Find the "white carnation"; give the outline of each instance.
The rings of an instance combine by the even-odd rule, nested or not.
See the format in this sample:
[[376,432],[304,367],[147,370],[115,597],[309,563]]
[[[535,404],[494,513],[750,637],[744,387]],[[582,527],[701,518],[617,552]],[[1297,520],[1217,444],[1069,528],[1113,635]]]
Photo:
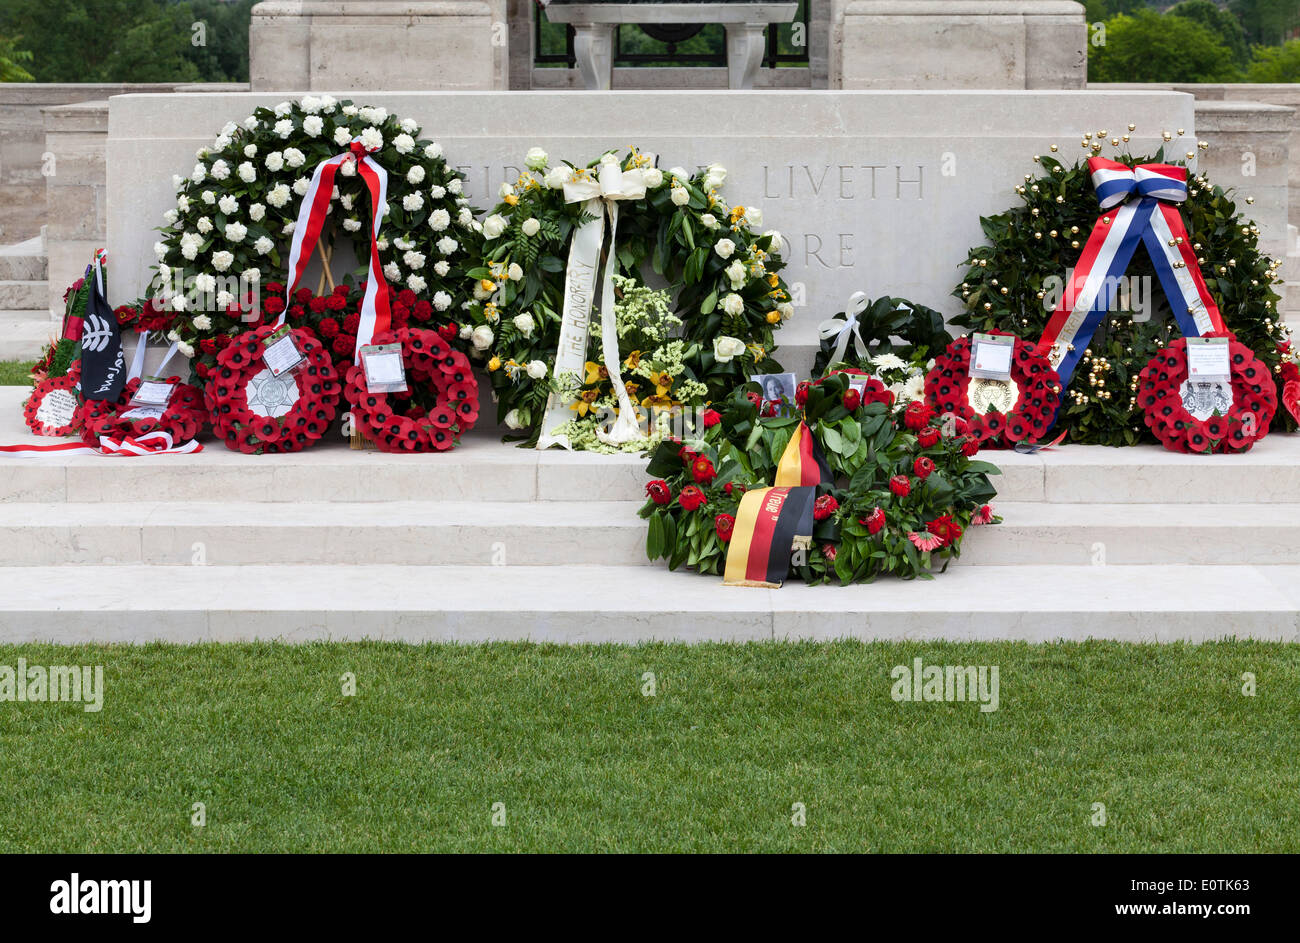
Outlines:
[[310,180],[307,178],[298,178],[293,185],[293,190],[295,194],[302,196],[306,194],[310,188]]
[[406,133],[414,135],[419,131],[419,126],[417,122],[409,118],[405,118],[399,122],[399,127]]
[[269,237],[263,236],[258,238],[254,244],[255,251],[260,255],[267,255],[274,249],[274,243]]
[[320,135],[323,130],[323,119],[316,115],[311,115],[303,120],[303,130],[308,136],[313,137]]
[[249,206],[248,210],[249,218],[255,222],[261,222],[265,215],[265,206],[260,203],[254,203]]
[[153,248],[156,256],[160,261],[164,259],[168,252],[168,247],[163,242],[159,241],[154,243]]
[[436,209],[430,216],[429,225],[434,231],[439,232],[447,229],[450,224],[450,214],[444,209]]
[[424,254],[413,251],[406,251],[403,256],[403,263],[410,269],[415,270],[422,269],[425,264],[426,258]]
[[384,143],[383,135],[378,128],[372,127],[368,127],[363,130],[359,136],[361,144],[368,150],[378,150],[382,148]]
[[454,178],[447,182],[447,191],[456,195],[463,193],[463,181],[459,178]]
[[453,301],[451,297],[446,291],[438,291],[432,299],[432,303],[435,309],[439,311],[444,311],[448,309]]
[[396,136],[393,140],[393,145],[399,154],[405,155],[410,153],[414,148],[415,144],[414,140],[409,134],[401,133]]
[[425,179],[425,171],[423,166],[417,164],[411,167],[406,176],[407,182],[413,185],[418,185]]
[[224,250],[216,251],[212,256],[212,262],[214,269],[219,272],[227,271],[234,262],[234,256],[231,252]]
[[425,290],[427,286],[427,282],[422,276],[415,274],[411,274],[407,279],[407,285],[410,290],[417,292],[421,292]]
[[293,128],[293,121],[284,119],[276,122],[273,129],[274,133],[282,139],[286,139],[292,134]]
[[218,202],[218,206],[222,213],[228,216],[234,214],[238,208],[238,201],[232,194],[224,194]]
[[286,164],[291,168],[295,169],[301,167],[305,162],[305,156],[302,151],[296,148],[291,147],[285,149],[283,154]]
[[401,271],[398,265],[391,261],[384,266],[384,273],[386,278],[390,281],[398,281],[401,277]]
[[268,204],[275,208],[281,208],[286,205],[290,197],[290,189],[288,185],[281,183],[275,186],[267,195],[266,199]]
[[177,222],[179,218],[178,210],[174,209],[169,209],[163,213],[166,224],[173,224]]
[[227,241],[234,243],[238,243],[243,241],[247,234],[247,228],[242,224],[238,222],[234,222],[226,225],[224,229],[224,234]]
[[213,228],[213,224],[211,220],[208,216],[201,216],[196,223],[196,228],[200,233],[205,235],[211,232]]
[[223,160],[220,159],[213,163],[210,173],[213,178],[219,180],[229,179],[230,173],[229,165]]
[[254,268],[249,268],[242,272],[240,277],[242,282],[250,285],[259,283],[261,280],[261,274],[260,269]]
[[361,230],[362,224],[360,220],[353,218],[348,218],[343,221],[343,226],[346,231],[351,232],[357,232]]
[[212,324],[211,318],[207,315],[201,314],[192,319],[192,324],[195,329],[201,331],[211,330]]
[[336,145],[345,146],[351,142],[352,138],[351,132],[345,127],[340,126],[336,128],[333,138]]
[[450,268],[448,261],[441,260],[434,264],[434,270],[437,275],[444,278],[449,272]]
[[191,261],[196,258],[199,249],[203,242],[201,236],[196,233],[191,233],[187,232],[182,234],[179,243],[180,250],[184,258]]
[[208,273],[200,273],[194,277],[193,282],[194,287],[200,292],[207,293],[215,291],[216,285],[216,277]]
[[442,255],[447,256],[451,255],[458,249],[459,245],[457,241],[449,236],[445,236],[437,242],[436,246],[438,250]]
[[441,145],[435,142],[428,145],[424,148],[424,156],[431,160],[440,158],[443,153]]
[[403,210],[411,211],[416,211],[421,210],[424,204],[423,197],[418,193],[413,193],[405,196],[402,201]]
[[253,164],[249,161],[244,161],[239,164],[237,168],[238,175],[243,182],[247,183],[251,183],[255,181],[257,176],[256,170]]
[[204,190],[201,195],[202,202],[208,205],[215,205],[216,201],[216,197],[214,192],[210,190]]
[[265,156],[264,160],[264,164],[271,172],[278,172],[284,167],[284,159],[283,154],[279,151],[272,151]]

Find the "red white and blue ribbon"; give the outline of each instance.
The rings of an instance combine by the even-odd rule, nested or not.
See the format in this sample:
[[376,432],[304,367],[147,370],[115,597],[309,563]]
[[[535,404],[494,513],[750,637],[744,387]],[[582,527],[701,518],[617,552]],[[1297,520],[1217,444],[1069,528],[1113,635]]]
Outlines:
[[1145,164],[1134,167],[1096,156],[1087,162],[1102,210],[1040,342],[1050,350],[1048,357],[1066,387],[1095,330],[1115,301],[1115,294],[1140,240],[1144,243],[1183,335],[1192,337],[1225,330],[1223,320],[1205,283],[1177,204],[1187,198],[1187,168],[1169,164]]
[[390,294],[380,261],[378,243],[380,229],[387,210],[388,173],[371,156],[359,139],[354,139],[346,152],[321,162],[315,169],[311,183],[301,203],[290,250],[286,291],[286,307],[276,325],[283,324],[294,290],[302,276],[327,220],[337,171],[345,161],[356,161],[357,170],[369,193],[372,211],[369,271],[361,309],[356,344],[357,357],[361,347],[368,345],[376,334],[388,331],[391,325]]

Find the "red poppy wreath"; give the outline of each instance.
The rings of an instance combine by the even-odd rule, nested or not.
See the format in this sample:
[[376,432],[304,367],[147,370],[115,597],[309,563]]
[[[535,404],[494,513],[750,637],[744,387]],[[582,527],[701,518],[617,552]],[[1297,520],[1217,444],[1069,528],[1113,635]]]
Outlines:
[[1034,343],[1016,337],[1012,359],[1010,382],[970,378],[971,338],[963,337],[952,342],[936,360],[925,381],[926,402],[941,415],[950,413],[969,423],[969,432],[979,439],[983,447],[1011,447],[1020,442],[1035,443],[1050,430],[1059,405],[1061,387],[1058,375]]
[[42,436],[67,436],[77,433],[81,428],[84,410],[77,388],[79,383],[80,369],[79,362],[73,364],[66,375],[55,377],[46,377],[35,386],[24,406],[25,422],[34,434]]
[[1276,387],[1266,365],[1230,333],[1206,334],[1206,337],[1229,337],[1230,384],[1189,382],[1185,340],[1180,338],[1158,352],[1139,375],[1139,401],[1147,425],[1167,449],[1182,452],[1244,452],[1265,436],[1277,407]]
[[351,406],[356,427],[374,439],[380,450],[388,452],[412,452],[445,451],[454,447],[462,434],[472,428],[478,417],[478,389],[468,358],[453,349],[432,329],[403,329],[377,334],[371,342],[376,345],[400,343],[409,389],[399,392],[371,392],[367,390],[363,366],[353,366],[347,371],[345,395]]
[[215,431],[228,448],[249,454],[298,452],[317,442],[326,432],[337,413],[341,386],[329,353],[309,330],[295,327],[290,333],[305,362],[295,370],[275,375],[263,360],[267,338],[276,328],[266,324],[239,335],[218,353],[216,366],[208,371],[205,398]]
[[157,432],[167,433],[175,445],[194,439],[207,421],[207,414],[200,389],[181,382],[179,377],[169,377],[175,386],[165,407],[129,406],[141,383],[140,377],[128,381],[118,399],[114,401],[87,400],[83,405],[84,415],[80,438],[88,445],[99,446],[102,438],[120,442]]

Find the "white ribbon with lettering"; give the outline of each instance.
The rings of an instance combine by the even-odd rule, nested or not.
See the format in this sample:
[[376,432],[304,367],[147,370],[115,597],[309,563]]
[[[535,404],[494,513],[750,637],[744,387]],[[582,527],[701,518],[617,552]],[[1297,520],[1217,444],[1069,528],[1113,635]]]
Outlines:
[[819,324],[819,336],[821,340],[836,339],[834,351],[827,365],[843,362],[851,340],[858,357],[864,359],[867,355],[867,348],[861,336],[857,317],[867,308],[868,298],[864,292],[859,291],[852,294],[848,301],[844,322],[832,317]]
[[[561,330],[553,371],[557,378],[567,372],[581,377],[584,373],[597,269],[604,240],[605,216],[609,216],[610,230],[609,249],[603,276],[601,303],[602,356],[619,404],[619,416],[609,431],[597,430],[599,440],[611,445],[620,445],[643,437],[634,407],[621,376],[613,280],[616,262],[618,201],[643,199],[647,188],[644,170],[640,167],[623,172],[615,154],[607,154],[595,171],[589,171],[564,185],[566,203],[582,202],[587,213],[595,217],[577,230],[572,238],[566,275]],[[553,434],[554,430],[569,419],[569,402],[559,394],[553,394],[543,420],[537,448],[544,449],[554,445],[572,448],[566,436]],[[642,167],[654,167],[654,155],[641,154]]]

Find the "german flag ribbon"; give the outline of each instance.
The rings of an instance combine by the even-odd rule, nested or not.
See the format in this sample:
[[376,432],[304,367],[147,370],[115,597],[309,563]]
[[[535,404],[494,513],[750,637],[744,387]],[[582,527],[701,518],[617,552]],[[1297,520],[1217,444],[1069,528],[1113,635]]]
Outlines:
[[816,486],[823,483],[831,483],[833,479],[825,457],[806,423],[801,421],[782,454],[775,476],[775,485],[780,486]]
[[791,553],[796,546],[810,546],[813,528],[813,509],[817,488],[810,486],[773,486],[746,492],[741,500],[728,550],[724,576],[724,585],[778,588],[789,573]]

